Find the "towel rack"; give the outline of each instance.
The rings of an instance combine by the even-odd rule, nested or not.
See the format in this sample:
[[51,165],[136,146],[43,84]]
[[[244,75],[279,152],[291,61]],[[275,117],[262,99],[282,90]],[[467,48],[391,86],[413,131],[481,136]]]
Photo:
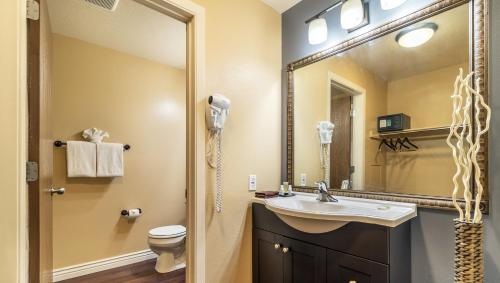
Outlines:
[[[54,141],[54,146],[57,147],[63,147],[67,145],[67,142],[59,140],[55,140],[57,141]],[[128,144],[124,144],[124,150],[130,150],[131,148],[132,147]]]

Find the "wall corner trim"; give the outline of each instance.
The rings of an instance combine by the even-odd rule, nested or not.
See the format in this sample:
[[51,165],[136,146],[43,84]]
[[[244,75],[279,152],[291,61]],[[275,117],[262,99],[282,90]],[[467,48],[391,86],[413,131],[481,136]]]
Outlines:
[[156,258],[156,254],[149,250],[145,250],[136,252],[103,259],[91,262],[65,267],[58,269],[53,270],[53,281],[57,282],[90,274],[111,269],[128,265],[151,259]]

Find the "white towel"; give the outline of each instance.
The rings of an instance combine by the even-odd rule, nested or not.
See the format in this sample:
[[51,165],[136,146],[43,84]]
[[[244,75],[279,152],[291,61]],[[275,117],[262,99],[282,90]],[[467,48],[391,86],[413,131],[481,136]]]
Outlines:
[[97,143],[97,177],[116,177],[123,176],[124,172],[123,167],[123,144],[113,143]]
[[67,153],[67,177],[96,177],[96,146],[94,143],[79,141],[68,141],[66,153]]

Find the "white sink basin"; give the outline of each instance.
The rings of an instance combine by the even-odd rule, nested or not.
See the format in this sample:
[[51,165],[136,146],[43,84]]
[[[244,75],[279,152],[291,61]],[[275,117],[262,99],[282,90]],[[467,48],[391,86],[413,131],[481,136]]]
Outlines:
[[322,233],[334,230],[339,228],[350,222],[358,222],[381,225],[391,227],[395,227],[408,220],[417,216],[417,209],[415,204],[374,200],[336,196],[337,202],[319,202],[316,198],[316,194],[302,193],[296,193],[296,196],[290,197],[279,197],[262,200],[262,199],[255,200],[264,204],[266,208],[273,212],[287,224],[299,230],[310,233]]

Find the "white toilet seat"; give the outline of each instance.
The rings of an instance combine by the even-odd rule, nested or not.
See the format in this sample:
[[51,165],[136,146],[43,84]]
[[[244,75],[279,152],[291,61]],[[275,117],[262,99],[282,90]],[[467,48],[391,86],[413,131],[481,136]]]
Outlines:
[[186,227],[181,225],[172,225],[168,226],[164,226],[155,228],[150,230],[148,235],[150,238],[159,239],[166,239],[184,236],[186,235]]

